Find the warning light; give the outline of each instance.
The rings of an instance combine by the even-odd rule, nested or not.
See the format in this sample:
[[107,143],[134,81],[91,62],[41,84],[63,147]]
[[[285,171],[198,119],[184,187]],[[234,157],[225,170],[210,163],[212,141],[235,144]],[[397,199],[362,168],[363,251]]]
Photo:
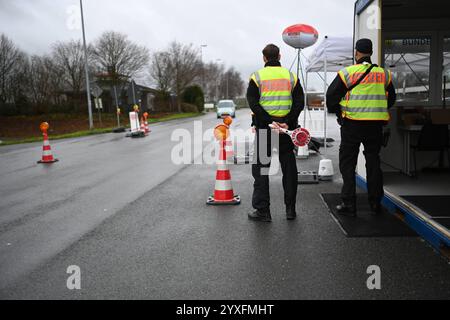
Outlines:
[[144,117],[144,119],[148,119],[149,114],[147,113],[149,112],[145,112],[143,115]]
[[223,121],[226,126],[229,126],[233,123],[233,119],[230,117],[226,117]]
[[121,109],[119,108],[117,108],[117,114],[120,115],[121,113]]
[[229,136],[229,128],[227,125],[221,124],[214,129],[214,135],[217,140],[221,141],[225,141]]
[[134,107],[133,108],[135,112],[139,112],[139,106],[138,105],[134,105]]
[[44,133],[46,133],[47,132],[49,128],[49,124],[46,122],[44,122],[40,124],[40,130]]

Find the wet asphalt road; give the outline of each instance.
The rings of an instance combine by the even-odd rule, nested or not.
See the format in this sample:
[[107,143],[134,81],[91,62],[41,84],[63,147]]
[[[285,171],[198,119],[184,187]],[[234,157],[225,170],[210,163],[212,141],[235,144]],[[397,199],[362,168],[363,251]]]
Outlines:
[[[272,210],[275,221],[271,224],[256,224],[248,221],[246,215],[251,209],[251,193],[252,183],[249,166],[232,166],[234,190],[243,197],[242,205],[234,207],[206,207],[205,202],[214,185],[214,166],[206,165],[179,166],[172,163],[170,156],[175,142],[170,142],[170,134],[177,128],[193,129],[193,120],[181,120],[154,126],[151,136],[142,140],[130,140],[114,134],[51,143],[55,154],[62,162],[50,167],[34,165],[40,156],[40,144],[0,148],[0,298],[13,299],[120,299],[367,299],[380,298],[422,299],[450,297],[450,271],[448,263],[418,238],[390,238],[350,239],[345,237],[328,212],[319,195],[323,192],[339,192],[340,180],[315,186],[301,186],[298,195],[299,220],[292,222],[285,221],[282,199],[281,176],[271,177]],[[82,274],[82,291],[69,291],[66,286],[66,268],[71,265],[80,266]],[[368,291],[366,268],[371,265],[379,265],[382,271],[382,291]],[[241,111],[234,126],[246,129],[250,122],[248,111]],[[317,169],[318,156],[299,162],[300,170]],[[201,118],[204,128],[212,127],[218,122],[211,114]],[[328,152],[337,167],[337,144]],[[331,133],[337,139],[337,130]]]
[[[174,165],[171,160],[171,150],[178,142],[171,142],[171,135],[175,129],[186,129],[193,133],[193,121],[202,121],[203,128],[207,129],[217,124],[218,120],[211,114],[200,118],[179,120],[152,126],[153,132],[148,138],[134,140],[126,138],[124,134],[109,134],[71,140],[51,142],[54,155],[61,161],[50,166],[38,165],[35,161],[40,160],[42,147],[40,143],[22,146],[9,146],[0,148],[0,246],[0,287],[3,287],[65,249],[108,218],[113,216],[125,206],[156,187],[181,170],[184,165]],[[235,126],[240,126],[238,119]]]

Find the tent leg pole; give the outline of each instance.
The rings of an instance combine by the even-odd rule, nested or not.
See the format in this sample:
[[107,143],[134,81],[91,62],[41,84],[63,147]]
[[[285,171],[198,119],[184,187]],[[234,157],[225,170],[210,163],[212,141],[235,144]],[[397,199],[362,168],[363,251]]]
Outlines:
[[327,151],[327,96],[326,98],[328,86],[327,81],[327,61],[326,52],[325,50],[324,65],[324,151],[325,149],[324,155],[326,155]]
[[304,104],[305,108],[304,127],[306,127],[306,110],[309,110],[308,101],[308,73],[306,73],[305,82],[305,90],[304,94],[305,100]]

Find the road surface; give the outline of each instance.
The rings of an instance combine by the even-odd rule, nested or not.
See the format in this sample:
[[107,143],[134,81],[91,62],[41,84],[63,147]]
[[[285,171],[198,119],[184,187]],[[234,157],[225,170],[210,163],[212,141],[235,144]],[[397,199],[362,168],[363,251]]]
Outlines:
[[[249,166],[232,166],[234,190],[242,196],[242,205],[234,207],[208,207],[204,204],[214,188],[215,168],[211,165],[176,165],[171,160],[172,149],[178,143],[170,141],[174,129],[194,130],[193,121],[201,121],[204,129],[214,127],[218,122],[212,113],[197,119],[178,120],[153,126],[151,135],[144,139],[130,140],[119,134],[112,134],[52,142],[54,153],[61,161],[51,166],[36,165],[40,155],[40,144],[0,147],[0,299],[297,299],[450,298],[450,271],[448,263],[418,238],[346,238],[325,207],[319,195],[324,192],[339,192],[340,178],[331,183],[300,187],[298,198],[299,220],[292,222],[285,221],[280,176],[271,177],[272,210],[274,218],[273,224],[259,224],[248,221],[247,214],[251,209],[252,180]],[[382,271],[382,290],[367,290],[367,266],[378,265]],[[81,290],[67,290],[68,266],[77,265],[81,270]],[[246,129],[250,123],[249,110],[239,111],[233,127]],[[299,162],[300,169],[317,169],[318,158]],[[328,152],[337,168],[337,144]],[[337,129],[331,125],[333,138],[338,139]]]

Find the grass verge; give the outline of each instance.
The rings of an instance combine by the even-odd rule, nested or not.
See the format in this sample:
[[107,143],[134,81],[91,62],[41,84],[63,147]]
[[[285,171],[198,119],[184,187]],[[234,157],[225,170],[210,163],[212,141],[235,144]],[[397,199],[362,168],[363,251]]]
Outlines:
[[[100,129],[87,130],[64,134],[56,135],[51,135],[49,136],[51,140],[57,140],[75,138],[108,133],[112,133],[113,128],[98,128]],[[147,121],[151,124],[170,121],[173,120],[181,119],[198,117],[204,115],[201,113],[182,113],[180,114],[173,114],[163,117],[156,119],[150,119]],[[42,136],[34,137],[20,139],[3,141],[0,143],[0,147],[9,145],[22,144],[37,142],[42,141]]]

